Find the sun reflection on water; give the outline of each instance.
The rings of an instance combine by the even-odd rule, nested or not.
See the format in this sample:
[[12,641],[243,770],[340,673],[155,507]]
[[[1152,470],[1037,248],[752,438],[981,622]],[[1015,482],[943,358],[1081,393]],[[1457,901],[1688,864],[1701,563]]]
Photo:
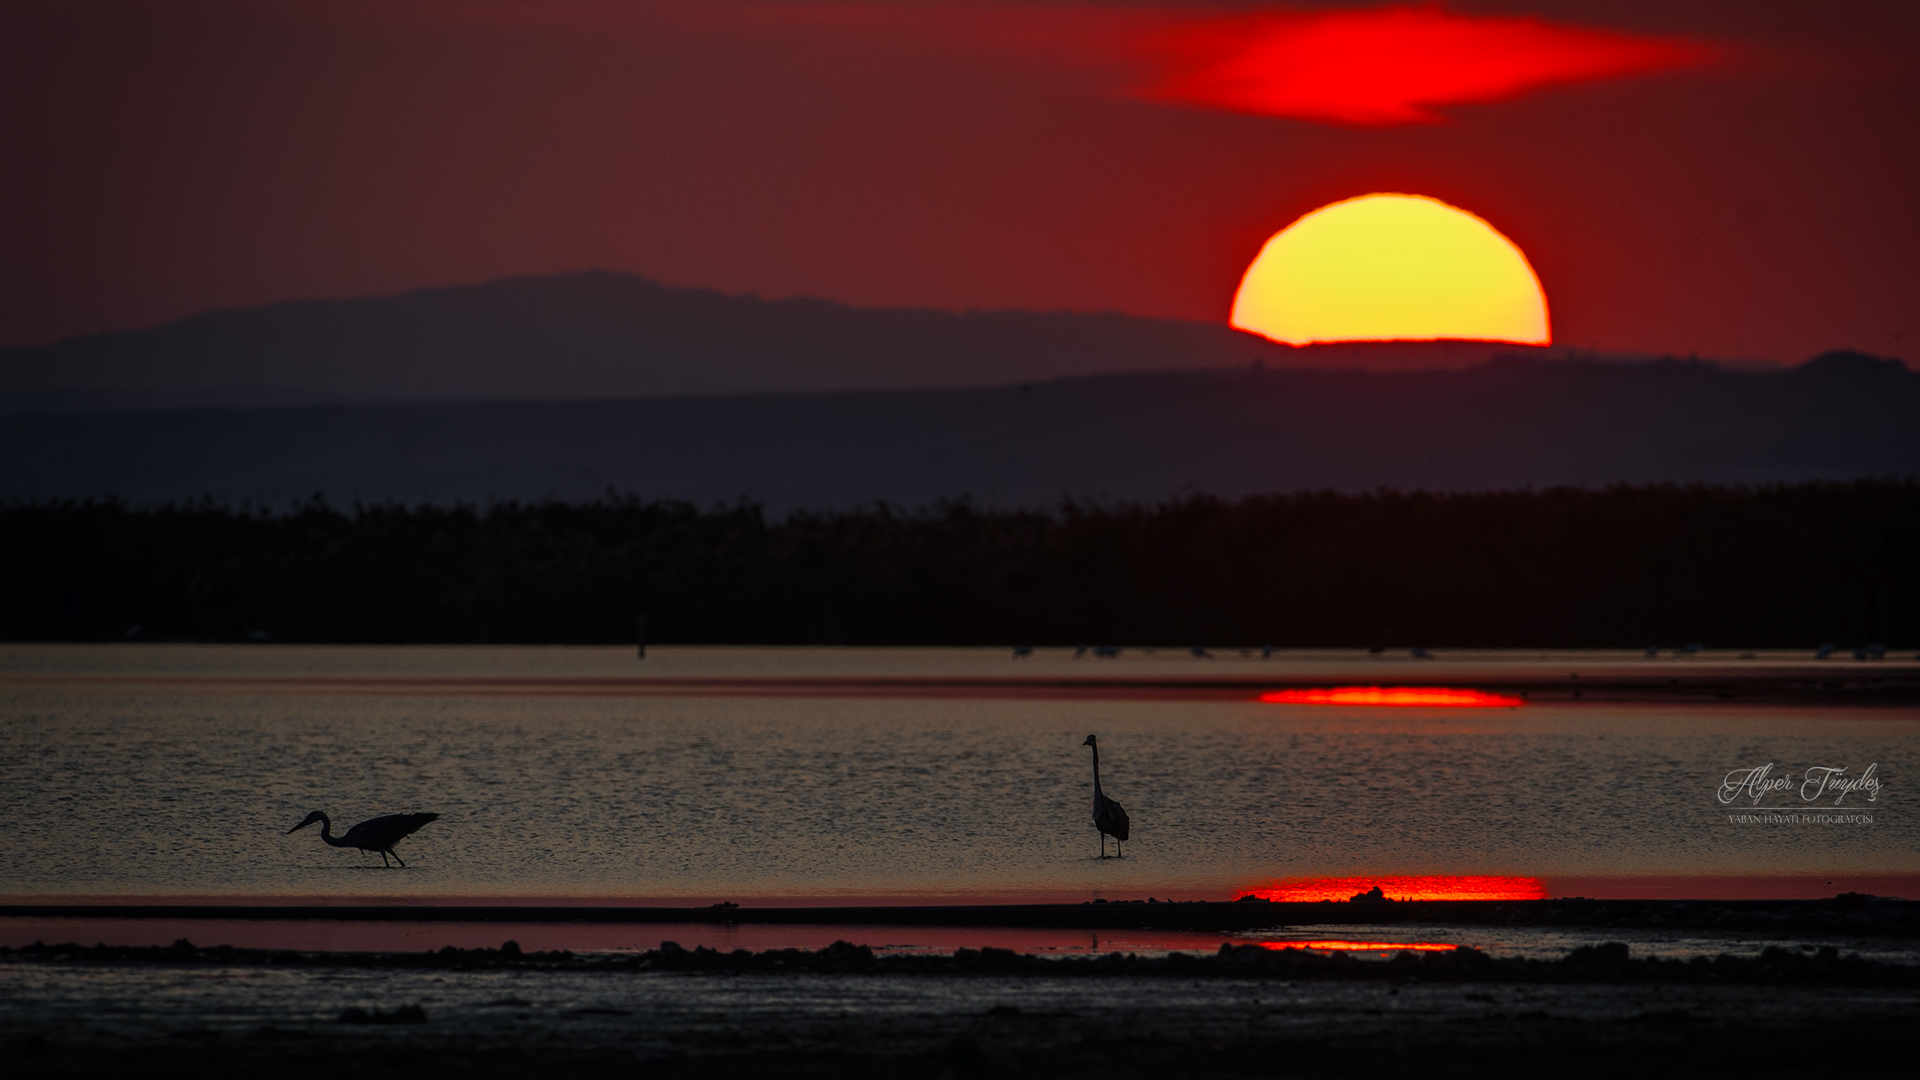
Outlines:
[[1398,951],[1439,952],[1458,950],[1459,946],[1452,944],[1425,942],[1390,942],[1335,940],[1318,940],[1314,941],[1281,941],[1261,942],[1261,947],[1270,950],[1300,950],[1346,952],[1394,952]]
[[[1245,889],[1243,893],[1278,902],[1437,900],[1527,900],[1548,898],[1544,879],[1533,877],[1481,875],[1421,875],[1414,876],[1316,877],[1281,879]],[[1369,896],[1377,888],[1380,896]]]
[[1525,703],[1521,698],[1464,688],[1351,686],[1328,688],[1286,689],[1262,694],[1258,700],[1269,703],[1325,705],[1417,707],[1517,707]]

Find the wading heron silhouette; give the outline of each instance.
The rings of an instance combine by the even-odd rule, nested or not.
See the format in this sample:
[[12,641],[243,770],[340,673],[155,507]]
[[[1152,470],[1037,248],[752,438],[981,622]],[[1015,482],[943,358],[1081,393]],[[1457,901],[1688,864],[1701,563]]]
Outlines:
[[332,837],[330,819],[324,812],[314,811],[301,822],[288,831],[288,835],[316,822],[322,824],[321,839],[330,846],[376,852],[382,855],[383,866],[392,866],[386,859],[390,855],[404,868],[405,864],[393,849],[395,844],[438,817],[435,813],[396,814],[377,817],[354,825],[340,838]]
[[1093,822],[1101,837],[1101,858],[1106,858],[1105,840],[1110,834],[1116,840],[1116,857],[1124,857],[1120,844],[1129,838],[1130,820],[1120,803],[1105,796],[1100,783],[1097,738],[1090,734],[1082,745],[1093,747],[1093,771],[1094,781],[1093,804]]

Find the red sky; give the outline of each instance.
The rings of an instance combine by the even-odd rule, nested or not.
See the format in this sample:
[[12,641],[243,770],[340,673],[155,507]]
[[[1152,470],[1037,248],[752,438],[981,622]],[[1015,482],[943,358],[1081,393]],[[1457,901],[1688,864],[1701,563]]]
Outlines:
[[395,2],[0,0],[0,346],[153,324],[211,308],[383,292],[590,266],[633,271],[674,284],[892,306],[1106,310],[1224,321],[1239,273],[1269,234],[1319,204],[1375,190],[1428,194],[1485,216],[1531,257],[1546,287],[1562,345],[1794,361],[1840,345],[1914,358],[1920,297],[1920,4],[1727,2],[1453,3],[1414,11],[1480,38],[1531,34],[1600,68],[1448,90],[1401,111],[1343,117],[1270,88],[1279,104],[1226,107],[1189,85],[1197,30],[1376,12],[1380,5],[783,3]]

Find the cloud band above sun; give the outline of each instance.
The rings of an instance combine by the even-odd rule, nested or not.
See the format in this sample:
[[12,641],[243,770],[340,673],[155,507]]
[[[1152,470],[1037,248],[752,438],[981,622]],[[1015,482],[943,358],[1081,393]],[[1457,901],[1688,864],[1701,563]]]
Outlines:
[[1435,199],[1416,195],[1382,193],[1355,197],[1314,210],[1269,239],[1245,272],[1233,302],[1230,325],[1293,346],[1338,341],[1469,340],[1544,345],[1551,343],[1546,297],[1535,272],[1518,247],[1481,218]]
[[515,0],[498,0],[480,11],[513,12],[517,18],[605,19],[666,18],[707,27],[907,34],[965,46],[1134,68],[1128,97],[1352,127],[1445,122],[1442,107],[1507,101],[1545,87],[1682,68],[1714,61],[1727,51],[1721,45],[1675,36],[1652,36],[1548,22],[1537,17],[1472,16],[1448,12],[1437,4],[1315,11],[1280,8],[1222,13],[1171,3],[1104,6],[1070,1],[1014,3],[974,0],[753,0],[723,5],[670,0],[660,7],[595,0],[528,4]]
[[1700,42],[1559,25],[1533,17],[1477,17],[1449,13],[1437,7],[1390,7],[1374,9],[1308,13],[1253,13],[1171,24],[1140,37],[1141,48],[1162,66],[1162,76],[1139,90],[1147,98],[1253,114],[1346,125],[1383,126],[1444,121],[1437,107],[1504,101],[1543,87],[1691,66],[1713,60],[1718,50]]

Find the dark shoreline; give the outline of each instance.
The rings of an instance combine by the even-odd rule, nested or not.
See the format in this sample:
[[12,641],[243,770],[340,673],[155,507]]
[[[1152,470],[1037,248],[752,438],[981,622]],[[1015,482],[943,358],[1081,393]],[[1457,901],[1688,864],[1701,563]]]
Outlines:
[[8,674],[0,677],[0,685],[90,684],[151,687],[204,692],[408,696],[675,698],[726,697],[1041,700],[1248,701],[1275,690],[1331,689],[1356,685],[1434,685],[1516,697],[1527,703],[1811,705],[1868,708],[1920,704],[1920,666],[1798,663],[1739,665],[1687,665],[1694,670],[1658,669],[1653,662],[1625,671],[1594,670],[1564,675],[1529,674],[1469,660],[1415,674],[1404,669],[1316,671],[1277,665],[1272,673],[1201,676],[940,677],[936,676],[599,677],[399,676],[382,677],[270,676]]
[[1920,901],[1847,894],[1819,900],[1442,900],[1323,902],[1094,902],[1078,904],[755,907],[724,905],[685,907],[485,905],[296,905],[0,904],[0,917],[156,920],[523,923],[731,924],[1237,931],[1301,925],[1355,925],[1539,926],[1743,930],[1906,938],[1920,937]]
[[73,942],[0,948],[0,963],[308,968],[419,969],[466,972],[512,970],[538,972],[920,976],[1095,977],[1514,984],[1588,984],[1920,987],[1920,966],[1864,958],[1829,946],[1794,950],[1772,945],[1753,958],[1727,954],[1683,960],[1632,956],[1630,946],[1617,942],[1577,947],[1559,960],[1491,956],[1469,946],[1436,952],[1399,951],[1386,960],[1362,960],[1346,952],[1318,952],[1292,946],[1224,943],[1212,954],[1174,952],[1158,957],[1115,952],[1099,956],[1044,957],[992,947],[932,955],[879,955],[868,945],[840,941],[821,949],[717,950],[703,947],[689,950],[670,942],[640,953],[576,954],[570,951],[524,952],[511,940],[496,948],[462,949],[450,946],[422,952],[372,952],[202,947],[183,939],[170,946],[83,946]]
[[1403,671],[1315,671],[1276,667],[1273,673],[1218,676],[933,677],[929,676],[615,677],[419,677],[235,676],[8,674],[0,683],[21,684],[85,682],[92,685],[137,685],[208,691],[333,694],[615,697],[832,697],[925,699],[1080,700],[1249,700],[1278,689],[1327,689],[1380,682],[1443,685],[1517,697],[1529,702],[1706,703],[1890,706],[1920,703],[1920,667],[1901,663],[1866,666],[1844,663],[1755,664],[1755,671],[1724,664],[1675,672],[1672,668],[1618,672],[1588,670],[1586,675],[1517,674],[1471,660],[1416,675]]

